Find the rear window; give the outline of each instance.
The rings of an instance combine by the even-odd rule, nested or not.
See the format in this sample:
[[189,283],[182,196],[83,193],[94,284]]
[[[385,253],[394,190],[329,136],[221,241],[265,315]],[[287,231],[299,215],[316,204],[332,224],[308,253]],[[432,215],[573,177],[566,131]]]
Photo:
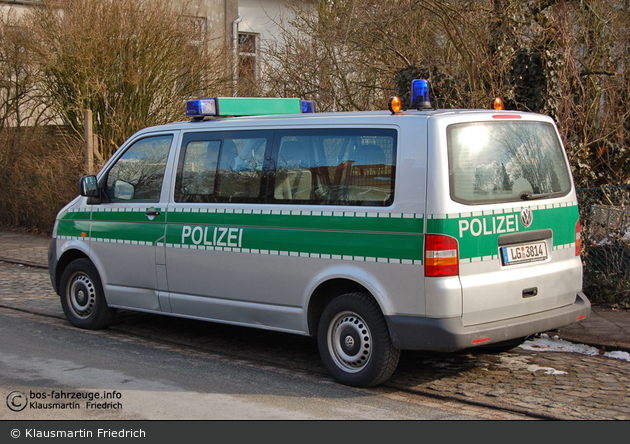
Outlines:
[[450,125],[447,130],[450,188],[451,200],[466,204],[476,204],[520,201],[539,197],[567,195],[571,188],[571,180],[565,159],[565,155],[553,125],[543,122],[501,121],[458,124]]

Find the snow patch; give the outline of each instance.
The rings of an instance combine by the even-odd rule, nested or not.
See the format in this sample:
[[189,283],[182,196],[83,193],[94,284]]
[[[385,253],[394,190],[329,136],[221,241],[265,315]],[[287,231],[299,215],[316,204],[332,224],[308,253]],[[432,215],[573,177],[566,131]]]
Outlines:
[[622,351],[611,351],[613,352],[608,352],[604,353],[604,357],[605,356],[612,358],[625,360],[630,362],[630,353]]
[[583,354],[592,356],[596,356],[600,355],[611,358],[625,360],[630,362],[630,353],[621,351],[615,351],[607,352],[602,354],[598,348],[582,344],[576,344],[560,339],[558,336],[550,337],[546,334],[541,334],[539,337],[526,341],[522,344],[519,347],[525,350],[532,351],[536,351],[540,352],[545,351],[566,352]]
[[550,375],[566,375],[566,372],[549,367],[541,367],[535,364],[530,364],[529,361],[530,357],[528,356],[506,355],[508,356],[501,356],[500,359],[501,363],[499,366],[513,371],[526,369],[528,371],[532,373],[539,371],[544,371],[545,374]]
[[549,367],[541,367],[537,365],[531,365],[527,367],[527,370],[531,372],[531,373],[535,373],[537,371],[543,371],[548,375],[565,375],[568,373],[563,371],[562,371]]

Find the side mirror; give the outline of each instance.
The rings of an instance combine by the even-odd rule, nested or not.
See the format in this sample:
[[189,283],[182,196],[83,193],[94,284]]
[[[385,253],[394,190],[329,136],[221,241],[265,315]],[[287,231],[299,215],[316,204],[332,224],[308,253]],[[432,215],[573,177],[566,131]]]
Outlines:
[[92,175],[88,175],[80,178],[79,184],[80,194],[81,196],[90,197],[98,197],[99,193],[96,176]]

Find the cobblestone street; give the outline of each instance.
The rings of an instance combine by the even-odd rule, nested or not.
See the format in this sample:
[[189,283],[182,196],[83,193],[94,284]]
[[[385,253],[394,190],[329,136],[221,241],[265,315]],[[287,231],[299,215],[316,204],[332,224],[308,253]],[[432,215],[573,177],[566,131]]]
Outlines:
[[[591,356],[574,353],[531,351],[518,348],[506,353],[488,354],[477,351],[448,354],[421,352],[403,352],[398,369],[386,386],[373,391],[394,391],[460,400],[470,403],[552,418],[593,420],[608,419],[630,420],[630,361],[602,356]],[[117,323],[101,334],[111,334],[131,338],[144,338],[173,346],[186,347],[196,352],[217,354],[287,371],[302,372],[332,382],[321,362],[314,340],[299,336],[120,310]],[[59,319],[60,325],[67,325],[57,296],[52,290],[47,270],[0,262],[0,307],[28,312]]]

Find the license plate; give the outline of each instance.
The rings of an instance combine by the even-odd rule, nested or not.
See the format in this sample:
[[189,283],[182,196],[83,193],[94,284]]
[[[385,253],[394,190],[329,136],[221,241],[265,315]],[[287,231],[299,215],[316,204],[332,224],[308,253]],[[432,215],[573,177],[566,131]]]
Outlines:
[[501,250],[503,265],[513,265],[536,261],[547,260],[548,254],[545,240],[539,242],[535,242],[524,244],[502,247]]

